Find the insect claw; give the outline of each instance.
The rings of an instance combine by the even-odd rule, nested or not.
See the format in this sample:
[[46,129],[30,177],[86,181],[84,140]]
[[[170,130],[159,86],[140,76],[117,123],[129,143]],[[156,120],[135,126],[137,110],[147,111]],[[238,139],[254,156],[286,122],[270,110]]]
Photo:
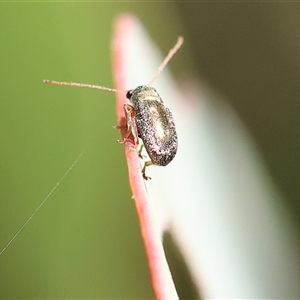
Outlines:
[[120,144],[124,144],[125,143],[125,139],[119,140],[119,139],[115,141]]
[[147,156],[142,154],[142,151],[144,147],[144,145],[142,144],[138,152],[138,156],[142,159],[146,158]]
[[146,161],[142,170],[142,175],[145,180],[151,180],[151,177],[147,176],[145,173],[146,167],[147,167],[153,164],[152,161],[147,161],[147,163]]
[[152,178],[148,176],[147,176],[144,174],[143,173],[143,178],[146,180],[151,180]]

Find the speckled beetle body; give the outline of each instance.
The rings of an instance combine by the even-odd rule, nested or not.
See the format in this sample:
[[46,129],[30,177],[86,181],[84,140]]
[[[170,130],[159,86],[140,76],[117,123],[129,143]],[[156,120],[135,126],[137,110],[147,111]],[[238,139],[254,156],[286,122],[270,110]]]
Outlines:
[[153,164],[161,166],[165,166],[171,162],[177,152],[178,140],[174,120],[171,112],[164,104],[161,98],[157,92],[153,87],[145,86],[141,86],[129,91],[126,96],[129,99],[133,106],[135,111],[135,122],[138,133],[138,137],[142,139],[146,150]]

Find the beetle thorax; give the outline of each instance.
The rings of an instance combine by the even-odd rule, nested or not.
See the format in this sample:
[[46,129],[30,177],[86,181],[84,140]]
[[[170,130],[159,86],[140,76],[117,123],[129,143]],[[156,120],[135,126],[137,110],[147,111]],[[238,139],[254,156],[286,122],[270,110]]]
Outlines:
[[137,106],[137,102],[147,101],[151,102],[154,101],[158,103],[163,103],[163,102],[160,96],[157,92],[153,87],[145,86],[140,86],[131,91],[131,95],[130,100],[135,107]]

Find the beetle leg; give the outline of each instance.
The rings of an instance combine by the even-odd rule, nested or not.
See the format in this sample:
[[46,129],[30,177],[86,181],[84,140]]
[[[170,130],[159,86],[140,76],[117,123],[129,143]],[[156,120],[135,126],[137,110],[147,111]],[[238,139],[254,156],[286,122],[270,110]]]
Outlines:
[[144,179],[147,180],[152,178],[147,176],[146,176],[145,172],[146,168],[147,167],[151,165],[153,165],[152,161],[146,161],[142,170],[142,174]]
[[[126,124],[127,130],[125,134],[124,135],[122,140],[117,140],[117,142],[122,144],[127,140],[130,135],[131,134],[132,134],[134,142],[134,143],[133,149],[135,150],[137,148],[138,144],[138,133],[137,126],[135,120],[135,110],[133,106],[129,104],[124,104],[124,111],[126,119]],[[125,128],[122,126],[117,126],[114,128],[120,129]]]
[[148,156],[142,155],[142,151],[144,147],[144,144],[141,144],[140,148],[138,152],[138,156],[142,159],[146,158]]

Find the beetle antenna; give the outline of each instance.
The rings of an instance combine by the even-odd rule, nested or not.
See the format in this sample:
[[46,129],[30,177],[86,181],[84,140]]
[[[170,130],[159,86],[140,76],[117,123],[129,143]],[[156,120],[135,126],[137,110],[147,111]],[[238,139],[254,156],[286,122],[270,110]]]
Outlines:
[[169,52],[165,59],[164,60],[158,68],[156,73],[152,79],[149,83],[148,86],[150,86],[158,77],[167,64],[173,56],[179,49],[183,43],[184,39],[183,37],[179,36],[175,45]]
[[52,84],[70,86],[74,86],[79,87],[96,89],[109,91],[112,92],[128,92],[128,90],[119,90],[102,86],[98,85],[81,83],[73,82],[67,82],[51,80],[43,80],[44,83],[48,84]]

